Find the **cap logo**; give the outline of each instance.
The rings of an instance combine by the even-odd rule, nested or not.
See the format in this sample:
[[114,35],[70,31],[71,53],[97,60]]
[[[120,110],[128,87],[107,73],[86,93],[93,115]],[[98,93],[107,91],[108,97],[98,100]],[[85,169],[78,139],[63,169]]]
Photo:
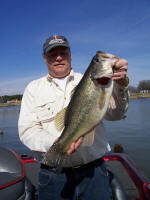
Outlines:
[[62,39],[54,38],[56,39],[52,39],[49,43],[49,45],[55,44],[56,43],[60,43],[60,44],[64,43],[64,40]]

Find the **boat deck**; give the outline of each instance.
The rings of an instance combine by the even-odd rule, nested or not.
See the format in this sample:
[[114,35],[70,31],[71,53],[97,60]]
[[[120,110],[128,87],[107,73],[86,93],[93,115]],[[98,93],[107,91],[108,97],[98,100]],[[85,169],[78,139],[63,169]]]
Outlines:
[[137,189],[135,185],[131,179],[128,174],[124,169],[124,168],[119,162],[115,161],[109,161],[109,163],[107,163],[107,167],[110,171],[114,173],[116,177],[118,177],[121,182],[124,189],[126,193],[127,199],[131,200],[132,198],[132,200],[137,199],[139,195],[138,196],[138,192]]
[[[138,198],[138,193],[137,189],[135,185],[122,165],[122,164],[116,161],[111,161],[107,162],[107,167],[110,171],[114,173],[116,177],[118,177],[121,182],[124,189],[126,193],[127,199],[129,200],[133,200]],[[26,175],[31,181],[33,185],[37,188],[38,180],[38,171],[40,166],[39,163],[25,163]]]

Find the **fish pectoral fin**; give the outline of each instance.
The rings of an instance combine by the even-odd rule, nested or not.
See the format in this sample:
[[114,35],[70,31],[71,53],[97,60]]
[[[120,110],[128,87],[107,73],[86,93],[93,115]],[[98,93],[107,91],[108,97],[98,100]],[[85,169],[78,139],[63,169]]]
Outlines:
[[42,160],[42,163],[50,167],[53,172],[60,173],[62,171],[63,165],[66,159],[67,155],[67,153],[66,152],[62,152],[59,148],[58,144],[56,142],[45,154]]
[[116,104],[114,99],[113,96],[111,96],[109,102],[108,108],[115,109],[116,108]]
[[67,108],[64,108],[64,109],[57,113],[54,119],[56,129],[59,131],[60,131],[64,128],[65,124],[65,116]]
[[87,133],[84,137],[82,145],[85,146],[89,146],[93,144],[94,140],[94,138],[95,128],[93,129]]

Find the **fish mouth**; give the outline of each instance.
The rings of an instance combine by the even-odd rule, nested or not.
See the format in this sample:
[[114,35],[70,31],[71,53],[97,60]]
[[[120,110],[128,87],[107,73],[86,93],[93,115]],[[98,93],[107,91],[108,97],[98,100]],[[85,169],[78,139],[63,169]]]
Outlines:
[[106,76],[99,78],[96,79],[96,80],[98,84],[103,85],[103,86],[108,84],[110,82],[111,78],[109,77],[104,77]]

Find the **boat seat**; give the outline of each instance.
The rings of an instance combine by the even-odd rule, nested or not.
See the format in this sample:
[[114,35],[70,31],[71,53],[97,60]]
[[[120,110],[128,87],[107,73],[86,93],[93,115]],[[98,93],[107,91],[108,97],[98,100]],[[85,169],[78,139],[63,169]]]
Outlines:
[[30,200],[32,195],[33,190],[32,185],[29,180],[26,179],[24,170],[24,166],[21,161],[18,155],[14,152],[5,148],[0,147],[0,197],[1,199],[14,200]]
[[16,176],[22,177],[23,175],[23,167],[19,159],[19,156],[18,158],[16,153],[8,149],[1,147],[0,148],[0,173],[2,172],[6,172],[14,174],[16,174]]

